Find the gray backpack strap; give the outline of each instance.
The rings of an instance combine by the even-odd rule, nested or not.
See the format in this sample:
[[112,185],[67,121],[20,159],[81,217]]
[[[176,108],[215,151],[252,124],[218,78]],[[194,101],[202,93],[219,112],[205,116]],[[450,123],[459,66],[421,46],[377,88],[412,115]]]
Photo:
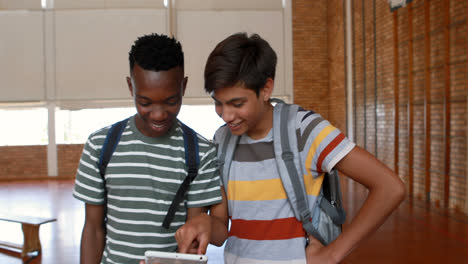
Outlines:
[[232,135],[229,130],[225,126],[224,135],[224,140],[219,143],[217,154],[218,154],[218,166],[222,177],[221,177],[226,193],[228,192],[227,188],[229,173],[230,168],[234,153],[235,149],[240,138],[239,136]]
[[329,173],[328,173],[324,179],[323,188],[324,193],[324,197],[320,203],[320,207],[328,214],[335,225],[343,225],[346,219],[346,213],[343,208],[342,205],[341,189],[340,184],[338,172],[335,168]]
[[313,225],[312,221],[312,217],[302,176],[302,172],[297,169],[302,167],[299,160],[296,132],[296,117],[299,106],[280,103],[274,107],[273,128],[273,138],[275,154],[279,173],[284,187],[297,219],[302,222],[304,228],[309,234],[313,236],[325,245],[327,244],[318,231]]
[[[222,139],[224,135],[224,139],[219,143],[218,148],[217,154],[218,160],[218,167],[221,174],[221,179],[227,196],[228,193],[228,187],[229,173],[235,150],[236,146],[240,139],[240,136],[232,135],[228,128],[224,127],[224,131],[221,137]],[[231,203],[228,203],[228,208],[229,212],[232,212]]]

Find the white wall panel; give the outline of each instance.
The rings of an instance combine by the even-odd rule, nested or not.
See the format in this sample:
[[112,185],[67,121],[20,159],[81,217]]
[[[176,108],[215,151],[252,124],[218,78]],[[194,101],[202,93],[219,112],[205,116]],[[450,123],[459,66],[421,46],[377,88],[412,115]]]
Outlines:
[[284,46],[283,13],[279,11],[203,11],[182,10],[177,12],[177,35],[183,46],[186,58],[186,73],[189,77],[189,81],[185,96],[192,97],[208,97],[204,90],[203,72],[208,55],[221,40],[234,33],[239,32],[257,33],[263,38],[268,41],[277,54],[278,58],[278,62],[275,81],[275,86],[274,95],[281,96],[286,94],[284,77]]
[[102,10],[57,10],[55,21],[56,28],[55,32],[56,38],[56,78],[57,100],[75,100],[126,99],[131,98],[124,78],[129,75],[128,53],[134,41],[141,35],[155,32],[164,34],[166,30],[166,22],[165,11],[161,9],[106,9]]
[[0,0],[0,9],[41,9],[41,0]]
[[109,8],[164,8],[164,0],[54,0],[54,8],[59,9],[76,9]]
[[176,0],[175,3],[177,9],[184,10],[283,10],[283,0]]
[[40,11],[0,11],[0,77],[1,81],[0,98],[0,102],[17,101],[36,101],[43,100],[45,95],[44,80],[44,66],[43,13]]

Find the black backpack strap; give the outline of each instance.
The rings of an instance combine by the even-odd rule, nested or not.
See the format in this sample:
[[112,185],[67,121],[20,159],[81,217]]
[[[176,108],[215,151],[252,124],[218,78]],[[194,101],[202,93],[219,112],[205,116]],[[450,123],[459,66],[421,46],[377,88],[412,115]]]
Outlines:
[[103,144],[98,162],[98,168],[101,176],[104,181],[105,186],[105,175],[106,169],[111,157],[117,146],[121,136],[125,128],[128,121],[128,118],[127,118],[112,125],[108,132],[105,140]]
[[195,132],[190,128],[181,122],[183,131],[185,154],[185,159],[188,170],[188,174],[179,188],[173,201],[169,208],[168,212],[163,222],[163,227],[167,229],[169,228],[172,221],[179,205],[183,200],[186,192],[189,188],[190,184],[198,174],[198,169],[200,161],[199,159],[198,138]]
[[128,118],[113,124],[110,128],[107,134],[101,150],[99,159],[97,164],[103,183],[104,195],[105,203],[104,222],[107,222],[107,193],[105,175],[107,166],[113,153],[115,150],[128,121]]

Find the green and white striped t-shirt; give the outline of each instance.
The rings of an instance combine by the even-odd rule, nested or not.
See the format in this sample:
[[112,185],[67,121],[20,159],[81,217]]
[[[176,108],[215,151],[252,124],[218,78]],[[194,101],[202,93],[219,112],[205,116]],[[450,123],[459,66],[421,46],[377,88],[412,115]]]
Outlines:
[[[198,174],[190,186],[183,203],[180,204],[169,229],[162,228],[162,223],[170,205],[180,185],[187,175],[182,127],[178,121],[166,136],[154,138],[145,136],[135,127],[135,119],[131,116],[108,165],[105,176],[107,191],[107,227],[106,243],[102,263],[137,263],[142,260],[145,250],[175,251],[177,246],[175,238],[175,231],[185,223],[187,208],[207,206],[221,202],[220,179],[216,164],[216,150],[210,142],[198,134],[200,163]],[[103,183],[97,167],[100,151],[110,126],[99,130],[90,135],[84,147],[75,182],[74,197],[86,203],[100,205],[105,203]]]

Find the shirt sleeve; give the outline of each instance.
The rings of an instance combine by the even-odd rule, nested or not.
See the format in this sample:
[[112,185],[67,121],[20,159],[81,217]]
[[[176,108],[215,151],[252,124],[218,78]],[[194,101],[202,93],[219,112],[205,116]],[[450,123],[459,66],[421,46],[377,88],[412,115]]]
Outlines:
[[307,173],[311,173],[315,178],[325,172],[330,172],[336,164],[350,152],[354,148],[355,144],[348,139],[341,131],[322,118],[319,114],[314,113],[310,111],[302,112],[298,115],[299,136],[298,143],[301,149],[302,146],[302,156],[305,160],[305,165]]
[[102,147],[99,141],[103,141],[105,136],[100,136],[93,134],[88,139],[84,146],[81,158],[79,164],[76,176],[73,196],[79,200],[84,201],[82,202],[98,205],[105,204],[105,197],[104,182],[100,174],[97,166],[99,154]]
[[210,141],[204,141],[199,143],[200,164],[198,174],[192,183],[188,192],[188,198],[187,207],[202,207],[220,203],[222,200],[220,185],[220,176],[216,161],[216,148]]

